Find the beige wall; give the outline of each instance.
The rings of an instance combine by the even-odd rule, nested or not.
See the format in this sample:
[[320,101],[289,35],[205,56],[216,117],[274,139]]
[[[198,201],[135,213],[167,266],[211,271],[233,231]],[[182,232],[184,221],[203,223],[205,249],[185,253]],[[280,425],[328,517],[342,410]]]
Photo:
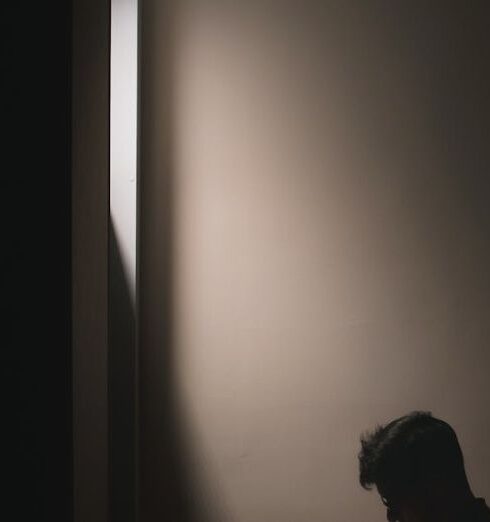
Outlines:
[[489,51],[483,12],[478,1],[458,11],[426,2],[322,2],[241,2],[201,0],[165,3],[160,0],[143,1],[141,169],[141,520],[159,520],[169,510],[175,510],[174,519],[241,522],[382,520],[385,515],[375,494],[365,493],[356,483],[359,432],[413,409],[430,410],[452,423],[460,435],[474,492],[490,498],[489,400],[490,258],[488,195]]

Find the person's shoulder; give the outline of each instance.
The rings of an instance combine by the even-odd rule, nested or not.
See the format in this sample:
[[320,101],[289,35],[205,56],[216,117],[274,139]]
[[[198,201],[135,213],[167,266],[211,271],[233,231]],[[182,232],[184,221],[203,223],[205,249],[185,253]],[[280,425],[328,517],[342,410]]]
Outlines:
[[472,512],[471,522],[490,522],[490,509],[483,498],[476,498]]

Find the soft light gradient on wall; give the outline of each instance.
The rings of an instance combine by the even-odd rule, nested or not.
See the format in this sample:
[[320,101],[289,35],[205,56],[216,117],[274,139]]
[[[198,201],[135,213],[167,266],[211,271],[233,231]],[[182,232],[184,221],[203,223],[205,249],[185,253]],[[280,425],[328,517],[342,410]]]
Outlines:
[[[490,310],[488,181],[482,175],[489,165],[488,44],[481,12],[460,7],[460,12],[409,2],[239,2],[191,0],[171,3],[147,0],[143,6],[142,93],[142,154],[141,463],[142,521],[156,520],[177,505],[164,496],[178,475],[185,499],[197,506],[180,519],[237,522],[379,520],[385,516],[377,495],[364,492],[356,482],[360,431],[415,409],[427,409],[453,424],[461,439],[474,492],[490,498],[489,404]],[[178,420],[181,458],[165,455],[169,425]]]

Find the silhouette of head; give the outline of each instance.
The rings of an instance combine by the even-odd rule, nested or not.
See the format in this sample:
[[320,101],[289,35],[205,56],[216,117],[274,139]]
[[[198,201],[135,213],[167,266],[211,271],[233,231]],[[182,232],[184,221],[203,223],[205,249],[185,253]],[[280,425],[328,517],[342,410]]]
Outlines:
[[434,417],[428,412],[414,412],[390,422],[361,437],[361,451],[359,455],[359,480],[364,489],[370,489],[375,485],[387,509],[387,517],[389,521],[412,522],[420,522],[437,519],[436,513],[454,501],[469,497],[469,488],[464,467],[463,455],[454,430],[445,422]]

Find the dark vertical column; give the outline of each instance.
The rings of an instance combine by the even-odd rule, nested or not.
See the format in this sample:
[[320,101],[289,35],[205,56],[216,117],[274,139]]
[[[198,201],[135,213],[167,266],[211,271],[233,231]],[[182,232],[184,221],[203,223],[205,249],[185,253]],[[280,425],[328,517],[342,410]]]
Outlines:
[[110,231],[109,308],[109,456],[109,491],[111,520],[115,522],[134,522],[136,514],[136,480],[137,476],[136,463],[136,342],[136,317],[130,294],[129,284],[125,272],[120,248],[112,224]]
[[166,520],[185,522],[204,520],[202,511],[196,511],[192,481],[187,464],[188,456],[184,425],[176,387],[174,356],[174,253],[174,137],[175,133],[174,122],[175,89],[174,82],[175,22],[178,12],[178,3],[170,1],[144,0],[141,11],[140,110],[140,159],[141,179],[140,183],[139,264],[139,398],[139,521],[144,522],[155,522]]
[[1,296],[2,325],[0,338],[2,467],[2,519],[60,522],[71,521],[71,375],[70,242],[70,92],[71,78],[70,59],[71,1],[26,4],[11,1],[2,6],[1,59],[2,89],[0,108],[3,132],[2,147],[2,247]]
[[78,522],[106,522],[108,518],[108,325],[109,163],[109,96],[110,36],[110,2],[106,0],[74,0],[73,11],[73,147],[72,151],[73,181],[72,193],[73,203],[72,221],[73,233],[73,382],[74,477],[74,520]]
[[[174,426],[172,408],[173,404],[171,379],[172,311],[172,178],[173,172],[171,116],[172,101],[170,63],[172,51],[172,10],[169,2],[143,1],[142,12],[141,55],[141,106],[140,127],[141,179],[140,262],[140,420],[140,522],[152,522],[166,519],[180,521],[185,513],[178,510],[179,496],[176,488],[179,479],[173,472],[172,461],[177,452],[173,452]],[[159,46],[158,34],[166,44]],[[167,23],[161,24],[162,18]]]

